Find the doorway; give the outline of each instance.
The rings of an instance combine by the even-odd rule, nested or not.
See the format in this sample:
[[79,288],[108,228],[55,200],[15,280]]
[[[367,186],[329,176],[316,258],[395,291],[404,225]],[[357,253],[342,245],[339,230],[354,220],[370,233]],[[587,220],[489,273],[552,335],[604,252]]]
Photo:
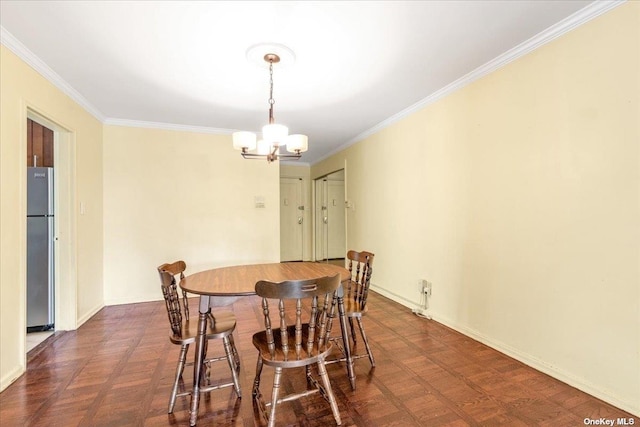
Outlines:
[[344,259],[346,252],[346,226],[345,203],[345,177],[344,168],[319,178],[315,180],[315,189],[314,212],[315,216],[314,233],[314,245],[315,261],[326,262],[344,265]]
[[[28,107],[25,118],[27,146],[25,150],[26,164],[23,170],[26,179],[34,166],[55,171],[52,182],[53,196],[51,201],[53,222],[50,235],[52,256],[49,277],[52,283],[50,309],[53,319],[49,332],[75,329],[77,322],[76,298],[77,276],[76,241],[75,192],[75,143],[73,133]],[[29,312],[29,263],[28,258],[29,246],[28,225],[25,253],[26,281],[24,288],[25,326],[30,325]],[[37,332],[28,334],[25,343],[25,354],[49,335]],[[28,187],[25,200],[29,198]],[[26,200],[27,208],[30,203]]]
[[26,292],[27,296],[27,349],[47,338],[54,329],[55,316],[54,247],[55,232],[54,223],[54,131],[27,117],[27,254],[26,258],[27,278]]

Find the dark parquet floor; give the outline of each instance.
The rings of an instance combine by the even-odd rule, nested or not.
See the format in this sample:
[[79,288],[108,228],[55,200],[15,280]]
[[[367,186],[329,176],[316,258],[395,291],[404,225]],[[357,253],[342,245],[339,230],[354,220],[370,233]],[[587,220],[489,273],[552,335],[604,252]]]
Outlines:
[[[369,315],[363,320],[378,364],[372,371],[366,358],[356,361],[357,391],[351,391],[343,364],[330,364],[328,370],[338,402],[344,426],[582,426],[586,418],[615,420],[625,417],[638,425],[640,419],[552,378],[438,323],[415,317],[408,309],[372,292]],[[145,303],[105,307],[76,331],[57,333],[28,354],[28,371],[0,394],[0,426],[188,426],[188,398],[179,398],[173,415],[166,413],[179,348],[169,342],[167,317],[164,302]],[[238,400],[230,388],[214,391],[202,397],[198,426],[254,426],[256,421],[250,396],[257,354],[251,343],[251,334],[262,327],[258,297],[244,297],[231,306],[238,320],[235,341],[241,356],[241,381],[244,397]],[[316,395],[298,401],[286,403],[279,408],[278,425],[299,426],[332,426],[331,412],[321,397]],[[287,374],[283,383],[284,389],[304,389],[306,382],[302,371]],[[228,366],[217,363],[212,370],[212,378],[229,379]],[[268,397],[273,370],[264,367],[262,389]],[[212,345],[209,353],[222,353],[221,346]],[[196,298],[191,301],[191,313],[197,313]],[[185,373],[185,383],[190,384],[189,367]]]

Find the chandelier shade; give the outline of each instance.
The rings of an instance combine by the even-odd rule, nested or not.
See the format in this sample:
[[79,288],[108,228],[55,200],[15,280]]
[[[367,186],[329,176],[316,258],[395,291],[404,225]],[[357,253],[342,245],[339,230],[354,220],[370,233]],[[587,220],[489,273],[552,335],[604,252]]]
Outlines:
[[287,151],[292,152],[306,152],[308,149],[308,138],[306,135],[298,134],[288,135],[286,142],[287,147]]
[[240,150],[244,149],[249,150],[254,150],[256,147],[256,140],[257,138],[255,133],[244,131],[239,131],[232,134],[233,141],[233,145],[234,149]]
[[[268,124],[262,127],[262,137],[259,141],[256,133],[245,131],[234,132],[232,136],[234,149],[240,150],[243,157],[249,159],[265,159],[269,162],[282,159],[298,160],[304,152],[308,151],[308,138],[306,135],[298,134],[289,135],[287,126],[280,124],[276,124],[273,113],[273,108],[275,101],[273,98],[273,65],[281,61],[278,54],[267,51],[262,58],[269,66],[270,79],[269,116]],[[255,58],[255,53],[257,48],[264,47],[261,45],[251,47],[248,53],[248,57]],[[264,48],[275,48],[275,50],[282,51],[289,48],[279,45],[268,45]],[[278,148],[287,146],[287,151],[293,154],[281,154]],[[291,57],[293,57],[293,53],[289,50]]]
[[269,143],[274,147],[284,145],[286,144],[286,139],[288,136],[288,129],[286,126],[278,124],[267,124],[262,129],[262,133],[263,139]]

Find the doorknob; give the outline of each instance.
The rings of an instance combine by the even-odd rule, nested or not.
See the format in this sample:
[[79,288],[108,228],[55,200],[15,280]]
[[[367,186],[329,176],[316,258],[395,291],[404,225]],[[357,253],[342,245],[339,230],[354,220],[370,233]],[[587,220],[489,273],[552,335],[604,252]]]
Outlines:
[[323,221],[326,225],[328,222],[328,217],[325,216],[323,219]]
[[298,224],[302,224],[303,223],[303,219],[304,218],[300,217],[298,219]]

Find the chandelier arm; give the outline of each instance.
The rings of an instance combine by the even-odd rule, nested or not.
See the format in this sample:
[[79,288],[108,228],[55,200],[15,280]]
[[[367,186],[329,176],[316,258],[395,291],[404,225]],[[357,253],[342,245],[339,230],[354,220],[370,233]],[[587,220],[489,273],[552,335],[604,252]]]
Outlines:
[[274,156],[271,155],[251,153],[247,152],[241,152],[242,157],[246,159],[268,160],[270,162],[274,160],[285,159],[296,159],[294,160],[301,159],[302,153],[290,154],[278,154]]
[[271,153],[268,155],[267,156],[267,161],[269,162],[273,162],[273,161],[278,159],[278,146],[273,146]]
[[242,157],[246,159],[263,159],[261,160],[267,159],[269,155],[252,153],[247,152],[245,153],[241,153]]
[[301,158],[302,154],[298,152],[299,153],[291,154],[280,154],[276,157],[279,159],[296,159],[296,160]]

